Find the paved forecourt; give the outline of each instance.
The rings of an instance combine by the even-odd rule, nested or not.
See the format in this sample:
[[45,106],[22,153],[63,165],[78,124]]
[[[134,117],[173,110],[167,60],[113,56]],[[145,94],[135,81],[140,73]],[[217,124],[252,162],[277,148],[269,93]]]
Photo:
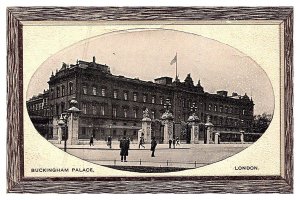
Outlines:
[[[163,167],[193,168],[202,166],[222,160],[239,152],[248,147],[251,144],[181,144],[169,149],[168,144],[158,144],[155,153],[155,157],[151,157],[150,144],[145,144],[145,150],[142,146],[140,150],[137,144],[130,144],[129,154],[127,158],[127,162],[120,162],[120,154],[119,143],[114,142],[111,149],[104,143],[98,143],[93,146],[85,145],[71,145],[67,146],[67,152],[77,157],[100,165],[117,166],[140,166]],[[63,144],[55,145],[62,149],[63,149]]]

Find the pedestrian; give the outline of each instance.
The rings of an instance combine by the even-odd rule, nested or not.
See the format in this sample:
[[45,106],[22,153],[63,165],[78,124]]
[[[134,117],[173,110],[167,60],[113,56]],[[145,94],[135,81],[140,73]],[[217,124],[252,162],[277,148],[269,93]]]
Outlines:
[[155,151],[156,145],[157,147],[157,143],[154,136],[153,138],[152,136],[151,146],[151,150],[152,152],[151,157],[155,157],[154,153]]
[[144,138],[142,137],[140,137],[139,144],[139,150],[141,146],[145,149],[145,146],[143,145],[144,143]]
[[121,162],[127,162],[126,157],[127,155],[128,157],[128,152],[129,146],[128,139],[125,138],[127,137],[122,137],[124,138],[120,140],[120,150]]
[[127,140],[128,145],[128,149],[130,149],[130,143],[131,139],[129,137]]
[[108,136],[107,141],[107,145],[111,150],[112,146],[112,140],[111,136]]
[[170,137],[169,142],[169,148],[171,148],[172,143],[172,139]]
[[175,150],[175,147],[176,141],[174,137],[172,143],[173,141],[173,147]]
[[90,138],[90,144],[89,142],[90,146],[94,146],[93,141],[94,143],[94,136],[92,134]]
[[181,144],[179,142],[179,137],[177,135],[176,140],[176,146]]

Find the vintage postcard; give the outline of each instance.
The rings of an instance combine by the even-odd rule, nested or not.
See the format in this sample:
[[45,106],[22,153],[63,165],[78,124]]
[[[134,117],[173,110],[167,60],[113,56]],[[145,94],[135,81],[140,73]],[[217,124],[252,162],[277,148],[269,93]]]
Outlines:
[[[228,14],[228,19],[220,17],[213,20],[200,17],[202,12],[220,13],[222,8],[177,8],[97,8],[105,13],[99,15],[99,20],[85,19],[85,14],[79,14],[78,19],[74,21],[66,16],[65,20],[55,19],[65,12],[64,8],[46,8],[45,13],[54,14],[54,19],[40,21],[36,18],[21,21],[21,29],[17,34],[22,42],[21,48],[22,60],[18,91],[21,97],[19,103],[22,138],[21,155],[21,178],[29,184],[38,180],[47,185],[47,180],[53,180],[55,185],[65,184],[69,181],[79,183],[88,180],[118,189],[121,179],[129,182],[124,186],[130,188],[131,182],[148,181],[169,181],[170,187],[182,184],[182,189],[189,193],[188,186],[183,186],[189,181],[202,182],[202,188],[206,184],[212,190],[193,189],[189,192],[214,192],[214,184],[220,183],[224,188],[220,187],[215,192],[239,192],[291,192],[292,188],[290,169],[292,161],[291,153],[292,131],[291,101],[292,81],[290,75],[291,65],[288,61],[292,56],[287,52],[292,44],[289,21],[281,18],[258,19],[240,8],[241,20],[234,20],[229,13],[239,8],[223,8]],[[164,192],[162,186],[151,188],[134,189],[124,192]],[[63,185],[60,191],[53,188],[52,192],[63,192],[81,191],[79,187],[73,190]],[[276,8],[288,18],[292,15],[292,8]],[[14,11],[29,13],[28,8],[10,8],[12,16]],[[85,13],[96,8],[71,8]],[[253,184],[254,188],[237,188],[239,184]],[[29,186],[28,192],[44,192]],[[266,8],[266,18],[275,10]],[[254,13],[262,8],[248,8]],[[282,185],[279,189],[273,184],[277,182]],[[91,192],[110,192],[97,189]],[[181,18],[179,13],[185,14],[189,17]],[[190,14],[195,12],[195,20]],[[116,16],[108,21],[110,15]],[[264,189],[259,187],[270,184]],[[174,13],[174,18],[167,14]],[[159,14],[163,10],[166,14]]]

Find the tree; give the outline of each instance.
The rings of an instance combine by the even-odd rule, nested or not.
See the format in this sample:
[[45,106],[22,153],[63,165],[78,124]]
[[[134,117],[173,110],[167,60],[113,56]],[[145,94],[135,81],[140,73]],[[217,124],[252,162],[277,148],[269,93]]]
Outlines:
[[272,114],[268,114],[264,113],[261,115],[255,115],[254,118],[253,131],[259,133],[264,133],[267,129],[270,124],[273,117],[273,115]]

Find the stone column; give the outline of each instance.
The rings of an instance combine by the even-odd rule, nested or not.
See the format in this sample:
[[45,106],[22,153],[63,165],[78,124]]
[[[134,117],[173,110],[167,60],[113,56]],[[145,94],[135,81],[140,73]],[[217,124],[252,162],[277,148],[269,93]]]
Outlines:
[[243,145],[244,141],[244,131],[240,131],[240,136],[241,142]]
[[163,121],[164,127],[164,142],[162,143],[168,144],[170,139],[173,140],[173,120],[169,120],[167,119]]
[[60,144],[62,140],[62,129],[58,124],[58,122],[59,118],[54,117],[52,123],[53,130],[52,128],[53,136],[52,140],[53,138],[53,140],[57,140],[57,143]]
[[[151,120],[149,116],[149,112],[147,108],[146,108],[144,112],[143,110],[142,128],[142,132],[144,135],[144,142],[147,143],[151,143]],[[138,142],[139,140],[141,138],[138,138]]]
[[211,139],[212,131],[214,125],[210,122],[210,116],[208,116],[207,119],[207,123],[205,124],[206,130],[207,128],[206,132],[207,136],[206,140],[206,144],[210,144]]
[[219,144],[219,138],[220,134],[219,133],[215,133],[215,138],[213,139],[215,139],[214,143],[217,144]]
[[193,143],[198,144],[199,142],[199,121],[200,121],[198,117],[194,112],[188,119],[189,126],[190,124],[191,126],[191,143]]
[[68,137],[67,144],[72,145],[79,144],[78,136],[79,128],[79,120],[78,115],[77,113],[73,113],[71,112],[67,122],[68,130]]

